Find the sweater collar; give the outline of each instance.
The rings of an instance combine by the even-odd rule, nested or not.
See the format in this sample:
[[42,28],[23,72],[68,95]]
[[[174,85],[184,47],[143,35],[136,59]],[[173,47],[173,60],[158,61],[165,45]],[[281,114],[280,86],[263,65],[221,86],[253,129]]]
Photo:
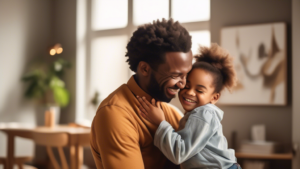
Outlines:
[[140,87],[137,83],[134,78],[134,75],[128,80],[127,85],[128,87],[136,97],[138,94],[138,96],[143,97],[143,96],[147,98],[146,99],[150,102],[151,102],[152,97],[142,89]]

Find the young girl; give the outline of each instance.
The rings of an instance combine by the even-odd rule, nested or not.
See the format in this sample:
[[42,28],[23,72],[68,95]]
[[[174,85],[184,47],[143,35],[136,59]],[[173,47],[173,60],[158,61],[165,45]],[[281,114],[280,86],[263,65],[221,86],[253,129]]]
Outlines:
[[221,95],[220,92],[225,88],[230,89],[235,85],[237,80],[232,61],[232,57],[220,47],[216,44],[212,44],[210,48],[204,47],[200,47],[200,54],[195,56],[196,60],[190,73],[188,74],[185,88],[179,92],[179,99],[186,113],[180,121],[178,132],[165,120],[163,111],[160,108],[160,103],[152,99],[152,105],[143,97],[136,96],[141,104],[140,108],[142,116],[152,123],[158,126],[157,130],[154,137],[154,143],[164,154],[171,161],[176,164],[180,164],[183,169],[201,168],[236,169],[241,168],[236,162],[234,150],[228,148],[227,141],[223,134],[221,122],[224,112],[215,105]]

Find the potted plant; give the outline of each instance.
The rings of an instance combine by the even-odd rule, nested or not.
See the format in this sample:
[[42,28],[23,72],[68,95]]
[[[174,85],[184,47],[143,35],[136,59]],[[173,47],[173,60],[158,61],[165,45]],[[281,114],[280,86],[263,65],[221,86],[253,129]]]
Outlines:
[[54,109],[58,114],[56,114],[56,124],[58,121],[59,113],[61,107],[64,107],[68,105],[70,98],[69,91],[65,88],[65,84],[62,79],[65,69],[70,67],[70,63],[62,58],[59,58],[53,62],[49,65],[45,64],[46,63],[40,64],[40,63],[28,72],[22,77],[22,81],[28,85],[25,92],[25,97],[34,100],[40,105],[47,109]]

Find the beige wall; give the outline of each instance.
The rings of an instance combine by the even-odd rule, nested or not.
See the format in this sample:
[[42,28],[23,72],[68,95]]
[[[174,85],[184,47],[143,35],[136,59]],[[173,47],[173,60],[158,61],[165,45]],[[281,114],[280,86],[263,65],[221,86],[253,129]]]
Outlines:
[[[39,57],[48,56],[47,50],[49,46],[55,43],[61,43],[64,49],[63,53],[59,56],[69,60],[72,64],[72,68],[67,70],[65,78],[67,87],[71,95],[71,102],[67,107],[61,110],[61,117],[60,122],[63,123],[73,122],[75,118],[75,90],[76,86],[75,82],[76,58],[76,5],[77,1],[45,0],[41,1],[37,0],[0,0],[0,83],[0,122],[21,122],[37,124],[36,117],[39,110],[34,104],[23,97],[25,86],[21,83],[20,79],[31,61]],[[16,141],[16,155],[34,155],[34,144],[30,141],[18,138]],[[0,132],[0,156],[6,156],[6,135]],[[36,152],[41,160],[45,157],[44,151],[37,146]]]
[[[288,60],[291,60],[291,0],[284,0],[286,1],[278,0],[267,1],[255,0],[248,1],[232,0],[220,1],[218,0],[212,0],[211,3],[211,41],[214,42],[220,43],[220,32],[221,28],[226,26],[241,25],[265,23],[283,21],[287,23],[288,27]],[[222,122],[224,129],[224,133],[228,140],[230,147],[232,142],[231,137],[231,133],[236,130],[237,133],[237,141],[240,142],[241,140],[250,139],[250,127],[255,124],[266,124],[266,136],[267,140],[280,142],[286,145],[290,144],[292,136],[291,130],[292,116],[291,90],[289,90],[288,95],[289,104],[286,106],[275,107],[277,106],[221,106],[225,113],[223,122]],[[289,76],[288,84],[288,88],[291,89],[291,82],[291,78]],[[290,66],[288,66],[288,72],[291,72]]]
[[[32,103],[24,99],[23,95],[24,93],[24,86],[20,80],[30,61],[35,58],[44,56],[48,46],[52,42],[51,35],[51,0],[45,0],[41,1],[37,0],[0,0],[0,122],[18,122],[35,123],[36,111]],[[16,155],[32,155],[34,146],[32,142],[19,139],[17,140]],[[0,156],[5,155],[6,145],[6,136],[2,133],[0,133]]]
[[[300,0],[292,0],[292,53],[292,104],[292,141],[300,146],[300,93],[300,88],[299,90],[300,82],[300,77],[299,75],[300,69],[299,65],[300,61],[300,50],[299,46],[300,42]],[[293,169],[299,169],[300,167],[300,160],[299,147],[296,156],[293,161]]]

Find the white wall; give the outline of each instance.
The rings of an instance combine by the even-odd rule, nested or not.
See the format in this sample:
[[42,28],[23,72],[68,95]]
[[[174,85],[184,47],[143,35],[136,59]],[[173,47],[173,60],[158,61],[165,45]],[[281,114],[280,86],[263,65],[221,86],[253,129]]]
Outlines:
[[[32,103],[27,100],[25,100],[23,96],[25,88],[24,84],[21,83],[21,77],[24,73],[30,61],[35,58],[44,56],[51,41],[51,1],[49,0],[0,0],[0,122],[18,122],[35,123],[36,112]],[[32,142],[19,139],[17,140],[16,155],[33,155],[33,150],[34,146]],[[6,136],[2,133],[0,133],[0,156],[6,155]]]

